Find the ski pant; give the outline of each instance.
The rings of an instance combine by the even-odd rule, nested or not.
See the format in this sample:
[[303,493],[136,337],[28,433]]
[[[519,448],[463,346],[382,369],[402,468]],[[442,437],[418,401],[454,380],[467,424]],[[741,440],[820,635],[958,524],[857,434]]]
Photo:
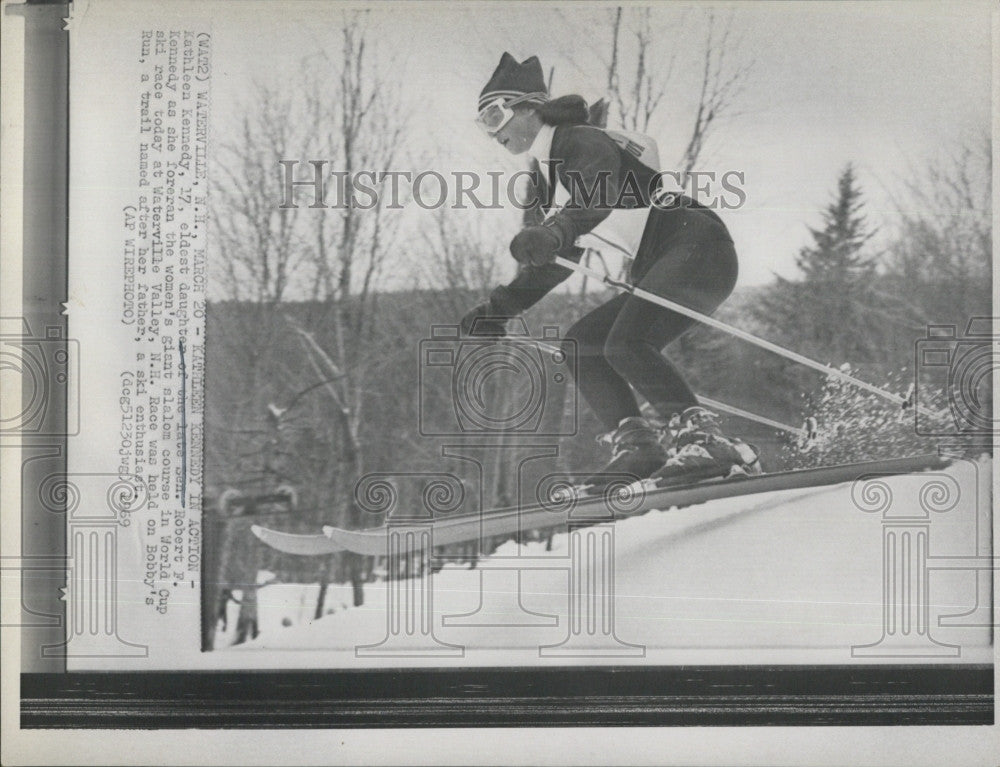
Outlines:
[[[697,403],[696,397],[680,370],[660,352],[698,322],[694,319],[628,294],[621,294],[590,312],[569,328],[563,348],[575,373],[578,390],[608,430],[615,429],[623,418],[641,415],[632,387],[653,406],[658,415],[665,418]],[[739,269],[734,247],[723,225],[708,221],[703,214],[688,210],[687,214],[698,218],[666,241],[648,242],[656,233],[656,226],[647,226],[636,267],[643,266],[639,276],[632,275],[635,286],[710,316],[733,290]]]

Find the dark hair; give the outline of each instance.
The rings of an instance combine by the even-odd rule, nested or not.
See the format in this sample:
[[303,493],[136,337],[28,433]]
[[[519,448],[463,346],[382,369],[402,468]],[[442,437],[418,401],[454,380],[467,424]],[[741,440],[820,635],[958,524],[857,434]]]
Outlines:
[[586,101],[579,95],[572,94],[559,97],[539,105],[536,110],[543,123],[554,126],[563,125],[574,125],[587,124],[589,120],[589,111]]

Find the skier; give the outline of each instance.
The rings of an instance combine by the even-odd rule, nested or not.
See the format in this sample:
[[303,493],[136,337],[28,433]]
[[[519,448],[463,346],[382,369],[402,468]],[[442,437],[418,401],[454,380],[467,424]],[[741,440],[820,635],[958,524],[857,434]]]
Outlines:
[[[629,280],[633,285],[709,315],[732,293],[739,269],[732,239],[718,214],[685,195],[659,189],[661,174],[643,162],[642,143],[589,125],[587,104],[578,94],[549,99],[538,57],[519,62],[506,52],[479,97],[477,125],[514,155],[529,153],[544,171],[539,185],[547,199],[540,202],[547,216],[541,223],[525,226],[510,242],[510,252],[522,266],[513,281],[494,290],[487,301],[468,312],[460,324],[466,334],[503,336],[505,321],[525,311],[572,273],[554,262],[556,255],[579,263],[583,251],[576,241],[588,234],[623,250],[632,259]],[[665,420],[699,404],[680,370],[659,352],[695,324],[694,319],[623,293],[588,313],[571,327],[563,344],[580,393],[609,431],[598,440],[611,446],[611,461],[584,484],[605,485],[613,474],[647,479],[665,464],[669,456],[652,424],[641,415],[631,384]],[[720,457],[716,471],[725,474],[732,468]]]

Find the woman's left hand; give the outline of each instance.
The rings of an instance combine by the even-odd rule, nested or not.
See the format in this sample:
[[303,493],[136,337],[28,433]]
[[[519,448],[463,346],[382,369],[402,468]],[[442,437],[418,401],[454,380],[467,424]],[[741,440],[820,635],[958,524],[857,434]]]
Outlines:
[[526,227],[515,236],[510,244],[510,252],[519,263],[540,266],[553,262],[562,243],[558,233],[553,228],[542,225]]

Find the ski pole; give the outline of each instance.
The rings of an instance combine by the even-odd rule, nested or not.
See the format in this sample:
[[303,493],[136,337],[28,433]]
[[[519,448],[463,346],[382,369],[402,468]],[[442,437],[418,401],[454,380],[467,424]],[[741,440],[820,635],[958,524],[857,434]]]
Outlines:
[[[902,408],[908,404],[906,398],[892,393],[837,369],[768,341],[704,314],[630,284],[615,280],[595,270],[557,256],[554,263],[592,278],[612,288],[629,294],[682,314],[805,366],[845,381],[870,392]],[[919,407],[919,411],[934,417],[940,415]]]
[[793,434],[800,437],[806,436],[805,430],[793,427],[757,414],[739,408],[705,396],[698,394],[697,399],[707,406],[734,415],[769,426],[778,430]]
[[[768,426],[801,437],[805,436],[805,431],[736,407],[702,395],[696,395],[697,399],[706,406]],[[558,348],[534,339],[517,336],[506,336],[502,340],[535,347],[550,354],[557,354],[562,352]]]

